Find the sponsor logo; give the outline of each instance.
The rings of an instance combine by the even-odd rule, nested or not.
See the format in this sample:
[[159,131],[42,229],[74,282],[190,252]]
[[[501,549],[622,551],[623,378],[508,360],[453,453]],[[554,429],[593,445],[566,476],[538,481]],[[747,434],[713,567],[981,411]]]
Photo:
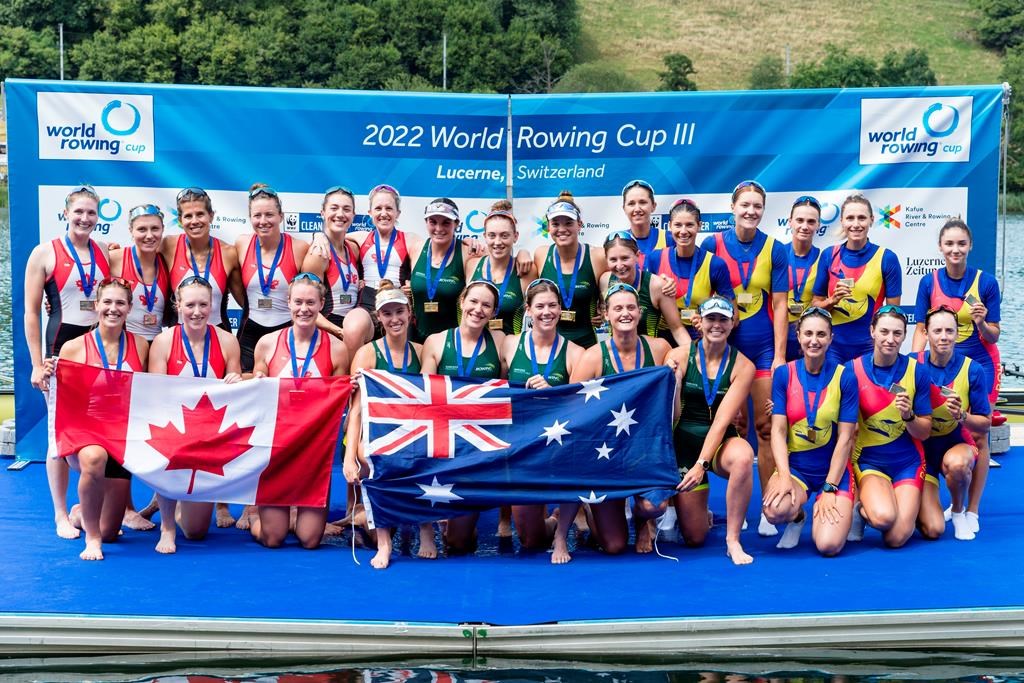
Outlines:
[[39,159],[84,160],[106,160],[148,162],[154,162],[153,99],[150,95],[39,92],[37,96]]
[[283,231],[290,233],[313,233],[320,232],[323,227],[323,218],[319,213],[295,212],[285,212],[284,219]]
[[466,216],[463,222],[463,227],[466,232],[476,235],[484,233],[484,220],[487,214],[478,210],[471,210]]
[[117,220],[122,215],[122,206],[118,201],[108,198],[100,199],[97,210],[98,217],[105,222],[112,222]]
[[968,96],[953,97],[934,97],[867,99],[861,100],[860,164],[874,164],[929,162],[966,162],[970,160],[971,130],[973,98]]
[[894,206],[887,205],[879,208],[879,224],[886,228],[894,228],[898,229],[902,227],[899,216],[902,207],[898,204]]

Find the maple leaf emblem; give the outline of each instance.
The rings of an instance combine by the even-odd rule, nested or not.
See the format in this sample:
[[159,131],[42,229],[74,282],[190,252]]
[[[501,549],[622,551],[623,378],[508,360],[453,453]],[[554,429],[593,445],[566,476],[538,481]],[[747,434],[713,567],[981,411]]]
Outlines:
[[205,392],[193,408],[182,405],[182,412],[185,428],[183,433],[169,421],[163,428],[150,424],[151,438],[145,442],[169,460],[165,470],[193,470],[187,493],[192,493],[196,475],[199,470],[224,477],[224,466],[250,449],[249,440],[254,430],[254,426],[241,427],[236,423],[221,431],[227,406],[215,409],[208,395]]

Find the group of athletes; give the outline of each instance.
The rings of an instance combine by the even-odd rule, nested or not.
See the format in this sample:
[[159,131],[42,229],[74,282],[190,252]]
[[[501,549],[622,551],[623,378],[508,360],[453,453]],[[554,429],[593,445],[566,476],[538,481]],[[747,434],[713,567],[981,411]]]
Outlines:
[[[860,193],[845,198],[840,211],[841,243],[820,250],[813,242],[821,227],[821,205],[811,195],[798,198],[790,209],[788,245],[761,231],[767,192],[757,181],[741,181],[730,196],[734,227],[697,243],[702,217],[696,202],[681,198],[670,207],[668,228],[651,227],[657,199],[650,183],[634,179],[621,190],[627,229],[610,233],[600,248],[581,242],[582,212],[565,191],[545,211],[551,244],[516,253],[517,221],[508,202],[497,202],[485,218],[483,241],[459,239],[460,211],[451,199],[438,198],[425,208],[425,238],[398,229],[401,199],[396,188],[380,184],[368,194],[372,230],[350,233],[357,200],[344,186],[327,189],[322,202],[323,231],[308,242],[281,232],[284,215],[277,191],[259,183],[248,192],[251,232],[228,244],[210,235],[215,212],[208,192],[194,186],[177,193],[179,235],[164,235],[164,213],[154,204],[130,210],[131,244],[121,248],[92,240],[100,198],[90,186],[75,187],[66,197],[67,234],[35,248],[25,276],[25,327],[35,386],[45,391],[57,357],[106,368],[240,381],[250,377],[344,375],[367,369],[505,379],[534,390],[659,365],[671,367],[676,380],[673,439],[681,479],[676,491],[636,496],[629,516],[623,500],[588,505],[525,505],[502,509],[498,534],[518,534],[523,549],[552,550],[552,563],[569,562],[568,533],[574,523],[609,554],[627,549],[631,515],[637,552],[650,552],[658,519],[673,518],[686,545],[701,546],[710,527],[709,474],[726,479],[726,547],[734,564],[752,562],[739,541],[753,487],[754,449],[743,435],[753,426],[762,502],[758,533],[771,537],[786,523],[778,547],[795,547],[805,523],[805,505],[814,493],[812,539],[820,554],[834,556],[869,523],[891,548],[902,546],[917,529],[924,538],[938,538],[951,518],[956,539],[971,540],[979,530],[979,507],[989,467],[987,439],[997,388],[1000,294],[994,277],[967,265],[972,233],[961,219],[948,220],[937,235],[944,266],[920,280],[913,331],[900,307],[902,270],[896,254],[869,241],[873,207]],[[188,539],[202,539],[211,525],[247,527],[258,542],[276,548],[293,532],[303,547],[316,548],[325,534],[341,533],[324,508],[251,507],[235,522],[225,504],[173,501],[158,495],[140,514],[131,503],[129,473],[102,448],[84,442],[76,455],[46,460],[58,536],[86,539],[82,559],[103,559],[102,544],[116,539],[122,527],[153,528],[147,517],[160,510],[159,553],[174,553],[178,526]],[[442,540],[450,554],[474,551],[477,514],[445,521]],[[343,472],[350,486],[367,474],[357,418],[347,422]],[[387,567],[392,554],[392,530],[380,529],[366,541],[377,546],[373,567]],[[419,557],[438,556],[434,524],[422,524]],[[68,466],[79,470],[78,504],[67,510]],[[227,294],[243,307],[237,338],[227,322]],[[347,522],[365,520],[350,488]],[[950,509],[940,507],[939,477],[949,487]],[[39,329],[44,296],[49,316],[44,340]],[[900,352],[912,332],[912,354]]]

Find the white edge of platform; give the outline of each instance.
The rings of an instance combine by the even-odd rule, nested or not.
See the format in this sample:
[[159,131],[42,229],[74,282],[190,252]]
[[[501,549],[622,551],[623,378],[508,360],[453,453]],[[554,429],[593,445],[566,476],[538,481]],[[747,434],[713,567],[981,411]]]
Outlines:
[[697,618],[571,622],[526,626],[459,625],[293,620],[267,620],[67,615],[0,615],[0,654],[45,654],[195,652],[237,652],[289,654],[329,653],[333,656],[364,660],[375,657],[510,657],[602,659],[756,648],[765,652],[809,648],[860,649],[982,649],[990,651],[1024,649],[1024,608]]

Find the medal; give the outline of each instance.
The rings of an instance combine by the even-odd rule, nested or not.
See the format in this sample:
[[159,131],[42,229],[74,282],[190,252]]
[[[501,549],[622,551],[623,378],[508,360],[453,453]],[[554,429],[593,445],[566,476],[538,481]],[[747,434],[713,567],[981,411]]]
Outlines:
[[343,305],[351,304],[353,299],[352,300],[352,295],[347,294],[337,295],[337,300],[339,304],[345,304]]
[[789,306],[789,313],[795,316],[798,316],[802,314],[804,309],[803,305],[799,303],[791,303]]
[[[391,372],[394,373],[395,369],[390,349],[386,339],[384,339],[383,344],[386,361]],[[410,344],[407,342],[404,350],[402,366],[399,372],[405,372],[408,366]]]
[[[817,438],[817,428],[816,424],[817,416],[824,391],[825,373],[828,368],[824,367],[819,375],[814,378],[815,386],[811,387],[812,375],[808,373],[805,361],[797,361],[796,368],[799,380],[801,384],[806,419],[808,427],[807,434],[808,441],[815,442]],[[812,404],[809,393],[814,393],[815,397]]]
[[554,343],[550,351],[549,357],[544,367],[543,374],[539,370],[536,355],[535,346],[532,333],[528,335],[529,343],[529,353],[533,375],[541,374],[546,382],[550,374],[552,365],[557,354],[559,338],[556,334]]
[[[95,329],[93,332],[96,346],[103,364],[104,369],[111,369],[99,330]],[[125,355],[126,335],[122,329],[119,339],[116,366],[114,369],[121,371]]]
[[[269,269],[269,274],[265,277],[262,259],[262,247],[258,237],[254,238],[256,241],[256,250],[257,271],[261,291],[264,297],[268,297],[273,286],[275,273],[280,262],[283,251],[285,240],[283,234],[279,239],[275,255]],[[265,299],[268,303],[265,307],[261,298],[259,305],[259,309],[270,308],[269,299]]]
[[754,295],[746,292],[742,292],[737,294],[737,303],[744,305],[748,305],[754,303]]
[[158,320],[155,314],[148,313],[143,315],[143,326],[152,326],[157,325]]
[[342,268],[342,264],[334,247],[328,239],[328,244],[334,265],[338,271],[343,290],[346,294],[338,295],[338,303],[347,304],[351,303],[352,299],[351,295],[347,294],[349,289],[353,274],[352,265],[352,255],[345,244],[347,258],[345,270]]
[[397,230],[393,228],[391,232],[386,250],[382,258],[380,243],[380,235],[376,228],[374,228],[373,235],[377,269],[380,278],[384,278],[388,265],[396,238]]
[[188,337],[183,324],[179,324],[181,328],[180,334],[185,351],[193,369],[194,377],[207,377],[209,354],[211,339],[211,328],[207,326],[205,337],[201,372]]
[[261,297],[257,299],[257,308],[261,310],[268,310],[272,309],[272,300],[268,297]]
[[488,321],[488,329],[493,330],[503,330],[503,320],[499,319],[500,318],[496,318]]
[[458,371],[458,376],[463,377],[471,376],[473,370],[484,341],[484,333],[480,334],[477,341],[471,356],[468,366],[464,369],[462,349],[461,331],[457,327],[453,332],[455,339],[456,352]]
[[[610,339],[608,342],[612,352],[614,362],[618,373],[621,373],[625,372],[623,363],[617,348],[614,342],[614,339]],[[641,368],[641,341],[639,338],[637,342],[635,358],[634,370]]]
[[424,302],[424,313],[435,313],[439,312],[439,303],[432,301]]
[[[139,278],[139,282],[143,287],[143,297],[146,308],[149,313],[152,313],[157,299],[157,289],[159,277],[159,268],[155,260],[154,267],[155,272],[152,284],[147,286],[144,281],[143,268],[135,246],[130,249],[132,256],[136,271]],[[147,324],[155,324],[153,323],[144,323]]]
[[703,343],[698,343],[698,351],[701,374],[703,387],[706,403],[710,409],[714,402],[724,377],[730,350],[727,344],[725,347],[713,385],[708,383],[706,359]]
[[[446,252],[438,269],[436,277],[433,275],[432,258],[432,242],[428,240],[424,248],[426,250],[425,267],[425,274],[427,298],[431,300],[435,299],[437,289],[444,272],[453,254],[457,241],[453,238]],[[436,312],[436,308],[437,304],[435,302],[435,310],[430,312]]]
[[85,311],[95,311],[95,302],[96,301],[89,299],[79,301],[80,310]]
[[572,310],[563,310],[560,315],[560,320],[567,322],[575,322],[576,312]]
[[297,352],[294,339],[294,330],[289,328],[288,337],[288,341],[293,378],[305,378],[314,355],[319,334],[319,330],[314,330],[300,373],[297,358]]
[[[89,239],[89,251],[91,260],[90,265],[90,274],[86,276],[82,262],[74,246],[69,237],[65,235],[64,240],[68,250],[77,268],[80,278],[82,292],[85,298],[90,298],[94,287],[96,283],[96,266],[97,256],[95,250],[93,241]],[[93,310],[84,308],[81,310]]]

